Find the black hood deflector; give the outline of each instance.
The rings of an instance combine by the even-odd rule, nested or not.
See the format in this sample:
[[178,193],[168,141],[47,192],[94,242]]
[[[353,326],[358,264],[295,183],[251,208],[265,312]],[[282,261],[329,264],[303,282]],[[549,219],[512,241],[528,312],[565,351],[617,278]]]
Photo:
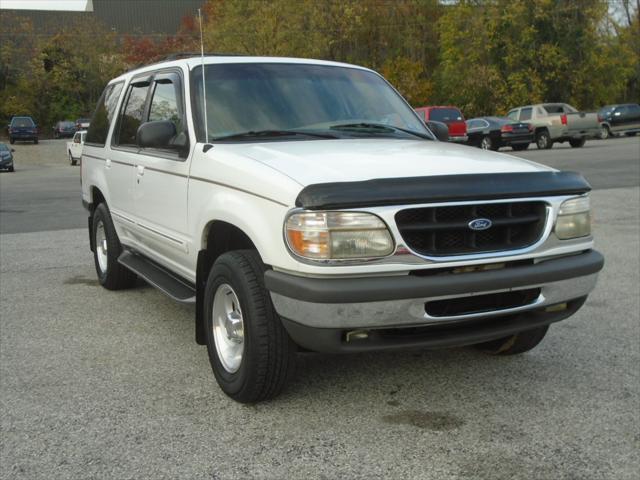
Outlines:
[[454,201],[483,200],[581,194],[591,191],[591,187],[581,174],[574,172],[552,171],[535,172],[444,175],[434,176],[375,179],[363,181],[326,183],[308,185],[299,193],[295,206],[310,210],[355,208]]

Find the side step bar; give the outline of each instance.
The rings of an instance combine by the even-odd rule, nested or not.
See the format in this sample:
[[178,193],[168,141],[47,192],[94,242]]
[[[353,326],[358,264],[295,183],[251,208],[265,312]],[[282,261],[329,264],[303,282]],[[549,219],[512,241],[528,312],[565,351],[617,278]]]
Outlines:
[[195,287],[185,280],[180,278],[154,262],[140,255],[125,250],[118,258],[118,262],[123,265],[153,286],[157,288],[177,302],[191,304],[195,304],[196,298],[196,294]]

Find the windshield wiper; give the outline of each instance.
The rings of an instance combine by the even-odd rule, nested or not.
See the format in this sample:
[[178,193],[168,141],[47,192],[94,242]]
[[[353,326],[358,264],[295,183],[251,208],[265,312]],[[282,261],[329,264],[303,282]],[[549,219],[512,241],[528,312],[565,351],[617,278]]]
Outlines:
[[331,126],[330,129],[335,130],[367,130],[372,133],[378,132],[385,133],[402,132],[425,139],[432,140],[434,139],[428,134],[386,124],[382,124],[362,122],[361,123],[341,124]]
[[333,139],[337,138],[335,135],[329,134],[291,130],[260,130],[258,131],[250,131],[238,133],[212,138],[211,141],[215,141],[239,139],[260,138],[273,138],[291,136],[304,136],[318,138]]

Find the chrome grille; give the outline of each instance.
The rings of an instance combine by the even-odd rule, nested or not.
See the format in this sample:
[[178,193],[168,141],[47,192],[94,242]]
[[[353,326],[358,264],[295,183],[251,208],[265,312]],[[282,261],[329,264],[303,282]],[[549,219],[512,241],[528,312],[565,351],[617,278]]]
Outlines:
[[[414,208],[399,211],[395,217],[398,228],[406,245],[414,251],[422,255],[433,256],[444,256],[472,254],[524,248],[537,242],[543,233],[546,217],[546,207],[544,202],[538,201],[513,202]],[[492,224],[487,230],[475,231],[469,227],[470,221],[481,218],[491,220]]]

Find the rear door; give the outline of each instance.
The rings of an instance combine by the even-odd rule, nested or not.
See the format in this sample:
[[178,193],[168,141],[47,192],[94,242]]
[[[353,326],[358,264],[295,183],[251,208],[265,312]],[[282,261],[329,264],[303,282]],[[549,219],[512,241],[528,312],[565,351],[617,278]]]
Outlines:
[[628,107],[626,105],[622,105],[616,107],[612,113],[610,123],[612,132],[621,131],[627,128],[627,124],[629,123]]

